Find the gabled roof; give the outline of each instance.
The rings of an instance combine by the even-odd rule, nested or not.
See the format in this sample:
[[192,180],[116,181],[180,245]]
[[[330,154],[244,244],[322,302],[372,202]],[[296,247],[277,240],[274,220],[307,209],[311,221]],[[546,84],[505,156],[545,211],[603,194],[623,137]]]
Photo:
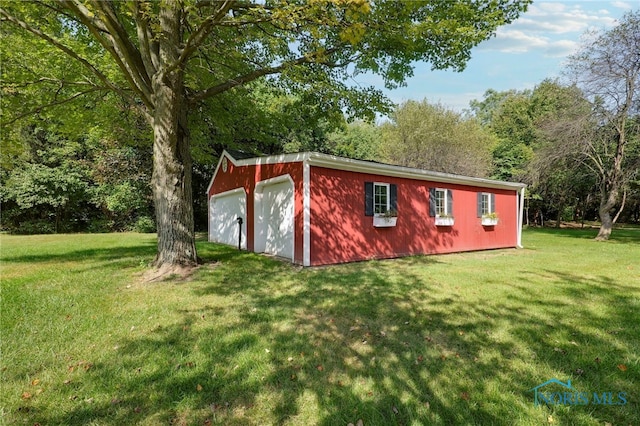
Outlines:
[[430,181],[439,183],[458,184],[487,188],[513,190],[518,190],[527,186],[523,183],[509,182],[430,171],[421,169],[362,160],[357,160],[314,152],[307,152],[245,158],[246,152],[236,157],[229,151],[225,150],[220,158],[207,190],[208,194],[220,167],[224,155],[236,166],[243,166],[299,162],[307,162],[312,166],[386,176]]

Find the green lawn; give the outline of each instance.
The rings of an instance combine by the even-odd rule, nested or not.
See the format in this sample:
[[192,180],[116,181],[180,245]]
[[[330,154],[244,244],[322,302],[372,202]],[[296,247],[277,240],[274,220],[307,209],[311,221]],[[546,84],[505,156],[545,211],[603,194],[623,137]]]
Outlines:
[[[1,369],[0,423],[33,425],[220,424],[348,425],[362,419],[365,425],[451,425],[455,424],[500,425],[640,425],[640,228],[613,231],[613,242],[593,242],[596,230],[529,230],[524,232],[524,249],[409,258],[309,269],[199,241],[200,256],[211,264],[200,269],[191,281],[142,284],[139,278],[154,255],[155,239],[149,235],[119,234],[0,237],[2,262]],[[532,388],[552,378],[572,383],[574,393],[612,393],[613,403],[623,391],[626,405],[535,405]],[[559,385],[549,385],[546,392],[565,392]]]

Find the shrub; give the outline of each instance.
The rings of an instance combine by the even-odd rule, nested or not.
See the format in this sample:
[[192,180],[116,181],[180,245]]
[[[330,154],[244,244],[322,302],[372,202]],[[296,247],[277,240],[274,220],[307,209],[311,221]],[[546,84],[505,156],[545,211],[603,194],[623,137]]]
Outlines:
[[133,228],[134,232],[143,233],[156,233],[156,226],[155,222],[151,217],[147,216],[140,216],[135,223]]

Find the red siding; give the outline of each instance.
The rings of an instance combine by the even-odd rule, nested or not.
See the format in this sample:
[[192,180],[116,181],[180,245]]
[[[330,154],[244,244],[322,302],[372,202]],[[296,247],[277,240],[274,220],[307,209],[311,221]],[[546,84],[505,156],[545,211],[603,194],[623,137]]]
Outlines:
[[[517,243],[517,218],[516,205],[517,195],[515,191],[489,189],[460,185],[431,183],[431,182],[366,174],[316,167],[311,167],[311,253],[311,265],[318,265],[417,254],[443,253],[474,250],[515,247]],[[365,202],[364,181],[384,182],[396,184],[398,188],[398,218],[396,227],[384,228],[373,228],[373,218],[365,215],[364,208]],[[429,187],[447,188],[453,190],[453,215],[456,223],[451,227],[435,227],[434,217],[429,217]],[[496,211],[499,215],[499,224],[494,227],[483,227],[477,215],[477,192],[494,192]]]
[[294,263],[302,264],[303,260],[303,170],[302,162],[272,164],[266,165],[235,166],[232,162],[228,160],[228,168],[226,172],[219,168],[209,191],[208,196],[234,189],[244,187],[247,194],[247,218],[245,218],[247,226],[247,250],[254,251],[254,190],[257,183],[264,180],[288,174],[292,177],[294,184]]

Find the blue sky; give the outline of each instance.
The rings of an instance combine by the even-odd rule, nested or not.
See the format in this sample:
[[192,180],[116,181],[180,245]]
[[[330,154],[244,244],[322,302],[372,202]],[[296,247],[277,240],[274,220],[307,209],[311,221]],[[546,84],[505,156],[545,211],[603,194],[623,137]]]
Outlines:
[[[472,57],[464,71],[460,73],[448,71],[430,71],[430,64],[416,63],[414,76],[406,81],[408,86],[393,90],[384,89],[385,94],[394,102],[399,103],[410,99],[417,100],[427,99],[431,103],[440,103],[459,112],[468,107],[470,100],[482,98],[485,91],[491,88],[500,91],[512,89],[520,90],[532,88],[546,78],[560,77],[567,56],[577,51],[587,30],[601,30],[613,27],[625,12],[640,8],[639,1],[535,1],[514,23],[499,28],[495,37],[482,43],[472,50]],[[382,80],[375,76],[365,75],[354,78],[363,85],[373,85],[383,89]]]

